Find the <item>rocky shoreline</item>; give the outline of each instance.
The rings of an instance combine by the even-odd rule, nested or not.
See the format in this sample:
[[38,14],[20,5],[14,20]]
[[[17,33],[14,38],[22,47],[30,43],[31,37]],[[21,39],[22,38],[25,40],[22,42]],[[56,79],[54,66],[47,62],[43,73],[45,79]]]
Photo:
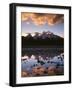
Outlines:
[[[58,56],[53,58],[54,59],[47,59],[46,61],[40,57],[39,58],[39,62],[37,62],[37,64],[30,65],[32,66],[28,68],[30,69],[31,68],[32,69],[30,73],[29,70],[23,69],[22,68],[21,77],[25,77],[38,76],[49,76],[62,75],[64,74],[64,53],[63,53],[59,55]],[[26,63],[28,63],[28,62],[26,59],[24,62],[24,60],[21,61],[25,63],[26,60]],[[47,63],[48,65],[49,66],[46,65]],[[31,61],[31,60],[30,59],[30,61]]]

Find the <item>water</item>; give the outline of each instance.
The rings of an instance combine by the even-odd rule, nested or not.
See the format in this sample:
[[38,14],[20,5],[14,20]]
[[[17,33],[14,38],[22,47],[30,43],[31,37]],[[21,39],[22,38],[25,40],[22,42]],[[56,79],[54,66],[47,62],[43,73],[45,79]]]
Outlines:
[[39,47],[35,48],[37,47],[31,47],[29,48],[23,48],[22,50],[21,65],[21,69],[22,73],[21,71],[21,77],[26,77],[41,76],[49,76],[60,75],[64,75],[64,52],[62,47],[44,47],[46,48],[42,47],[37,48]]

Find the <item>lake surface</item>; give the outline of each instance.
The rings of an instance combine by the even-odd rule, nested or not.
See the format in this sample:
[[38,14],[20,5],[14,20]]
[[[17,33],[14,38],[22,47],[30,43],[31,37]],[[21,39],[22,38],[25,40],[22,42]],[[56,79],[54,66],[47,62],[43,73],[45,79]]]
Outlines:
[[64,54],[63,47],[27,47],[22,49],[21,65],[21,77],[27,77],[42,76],[51,76],[60,75],[64,75]]

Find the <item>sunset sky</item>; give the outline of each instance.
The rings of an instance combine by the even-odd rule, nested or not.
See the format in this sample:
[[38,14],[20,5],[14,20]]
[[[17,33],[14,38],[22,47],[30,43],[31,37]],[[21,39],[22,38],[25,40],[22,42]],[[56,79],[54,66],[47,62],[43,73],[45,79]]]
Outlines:
[[53,32],[53,33],[62,37],[64,37],[64,15],[60,14],[49,14],[35,13],[28,13],[22,12],[21,15],[21,21],[22,35],[24,35],[26,33],[31,33],[31,34],[35,32],[43,33],[41,32],[45,31],[48,31]]

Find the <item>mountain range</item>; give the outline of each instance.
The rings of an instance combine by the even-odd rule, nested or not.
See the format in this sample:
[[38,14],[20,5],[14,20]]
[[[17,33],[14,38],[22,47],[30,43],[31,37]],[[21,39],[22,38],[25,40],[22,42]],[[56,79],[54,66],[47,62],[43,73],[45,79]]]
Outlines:
[[[35,32],[31,34],[32,33],[26,33],[26,34],[22,36],[22,47],[24,47],[26,45],[63,45],[64,43],[64,38],[60,37],[61,36],[56,35],[49,31],[45,32],[41,32],[43,33]],[[26,36],[25,37],[25,35],[26,35]]]

